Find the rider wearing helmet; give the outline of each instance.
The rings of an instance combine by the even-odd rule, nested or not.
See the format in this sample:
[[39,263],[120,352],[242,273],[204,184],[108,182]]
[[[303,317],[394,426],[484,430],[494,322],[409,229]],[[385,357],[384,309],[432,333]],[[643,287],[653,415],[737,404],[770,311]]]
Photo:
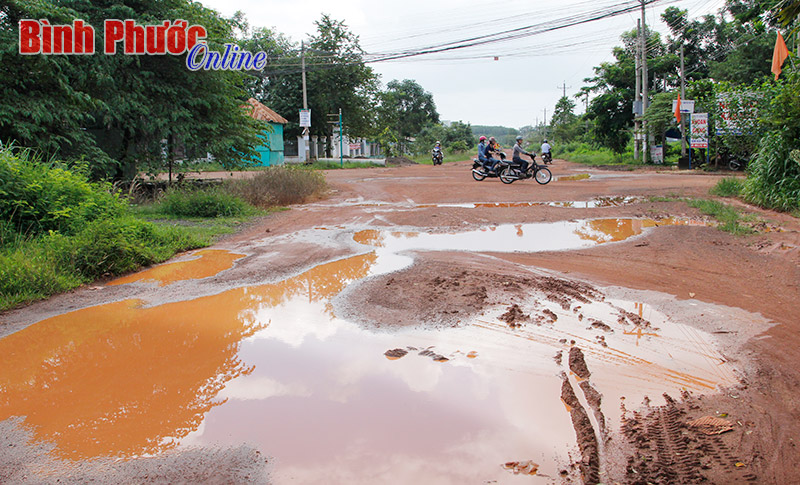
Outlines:
[[524,154],[528,156],[535,157],[535,155],[525,151],[522,147],[523,136],[516,136],[516,143],[513,148],[512,160],[515,164],[519,164],[523,173],[526,173],[528,169],[528,162],[520,157],[520,154]]
[[[543,142],[541,146],[542,158],[544,159],[548,158],[544,155],[546,154],[551,155],[551,146],[549,145],[547,140],[545,139]],[[552,160],[552,158],[550,155],[550,160]]]
[[479,140],[478,151],[478,158],[484,167],[492,169],[494,164],[494,162],[487,153],[487,150],[489,146],[486,141],[487,140],[485,136],[480,136]]
[[436,141],[434,146],[432,150],[432,157],[434,160],[434,164],[438,163],[442,163],[441,162],[443,158],[443,154],[440,141]]
[[485,151],[487,160],[491,164],[489,169],[494,170],[496,165],[500,160],[493,157],[493,153],[500,153],[500,147],[495,138],[496,137],[490,137]]

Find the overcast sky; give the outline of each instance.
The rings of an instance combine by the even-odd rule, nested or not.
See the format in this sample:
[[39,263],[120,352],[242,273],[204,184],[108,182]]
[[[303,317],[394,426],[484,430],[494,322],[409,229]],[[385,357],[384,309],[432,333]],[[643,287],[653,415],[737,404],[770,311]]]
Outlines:
[[[476,125],[501,125],[517,128],[549,119],[565,85],[567,96],[574,96],[584,84],[583,79],[592,76],[594,67],[605,61],[613,61],[612,48],[621,44],[619,38],[624,31],[634,29],[641,13],[637,11],[545,33],[473,47],[393,61],[378,62],[369,64],[379,74],[384,85],[394,79],[413,79],[432,94],[442,120],[459,120]],[[244,12],[251,26],[272,28],[299,43],[315,32],[314,22],[325,12],[337,20],[343,20],[351,32],[359,36],[361,46],[368,54],[383,54],[485,36],[531,25],[553,26],[578,18],[593,17],[625,4],[625,0],[489,0],[481,2],[472,0],[391,0],[199,0],[202,4],[229,16],[238,10]],[[660,21],[660,13],[670,4],[688,10],[691,18],[717,13],[725,0],[666,0],[647,7],[647,24],[665,34],[668,28]],[[575,99],[578,113],[583,111],[583,102]]]

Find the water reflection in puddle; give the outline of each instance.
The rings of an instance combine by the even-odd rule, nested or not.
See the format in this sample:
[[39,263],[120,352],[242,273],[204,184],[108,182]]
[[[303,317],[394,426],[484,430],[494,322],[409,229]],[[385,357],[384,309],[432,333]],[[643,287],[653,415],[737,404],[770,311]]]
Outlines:
[[361,199],[351,199],[335,204],[324,203],[316,204],[310,204],[299,210],[315,210],[333,207],[358,207],[370,210],[409,210],[427,208],[465,208],[469,209],[482,208],[519,208],[543,206],[575,208],[591,208],[614,207],[644,202],[645,198],[637,196],[610,196],[581,201],[557,201],[535,202],[516,201],[510,202],[470,202],[427,204],[417,204],[410,200],[406,202],[389,202],[369,201]]
[[175,282],[193,279],[203,279],[217,274],[232,267],[235,261],[244,257],[244,255],[232,253],[228,251],[208,249],[199,251],[193,254],[194,259],[164,264],[111,281],[107,285],[112,286],[141,281],[146,282],[157,281],[161,287]]
[[[493,308],[465,327],[436,331],[406,328],[394,333],[374,333],[333,315],[331,299],[354,281],[400,268],[412,261],[394,253],[408,249],[473,249],[456,236],[360,231],[353,236],[359,243],[377,246],[375,251],[321,265],[279,283],[240,288],[193,300],[149,307],[132,300],[80,310],[46,320],[0,340],[0,419],[24,415],[39,439],[56,442],[58,454],[76,459],[97,456],[129,457],[157,453],[177,446],[253,444],[276,459],[274,482],[433,483],[533,480],[552,481],[576,449],[574,431],[561,399],[559,373],[569,369],[553,359],[557,351],[567,352],[573,341],[582,348],[592,373],[591,382],[605,396],[603,408],[612,422],[618,414],[621,395],[633,402],[682,389],[706,392],[735,380],[710,337],[633,302],[600,299],[564,307],[535,294],[521,308],[533,318],[518,329],[496,319],[505,308]],[[601,220],[567,228],[592,241],[615,239],[620,223],[626,235],[656,222]],[[490,234],[518,249],[544,243],[524,238],[542,231],[541,224],[493,227],[470,235]],[[502,464],[527,461],[540,465],[536,477],[511,475]],[[450,240],[425,237],[452,236]]]
[[357,232],[354,236],[354,240],[362,244],[386,248],[391,254],[407,250],[440,250],[508,252],[521,251],[525,252],[578,249],[609,242],[618,242],[643,233],[646,229],[661,226],[687,225],[704,226],[704,222],[687,219],[676,219],[670,218],[661,220],[643,219],[603,219],[492,226],[476,230],[452,234],[443,234],[391,231],[381,231],[370,229]]

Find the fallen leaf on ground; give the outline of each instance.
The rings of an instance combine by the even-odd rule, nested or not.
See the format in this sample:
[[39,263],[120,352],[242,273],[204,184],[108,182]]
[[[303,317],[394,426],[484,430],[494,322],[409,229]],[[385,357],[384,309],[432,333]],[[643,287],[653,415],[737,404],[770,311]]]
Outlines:
[[732,431],[733,427],[729,421],[711,416],[705,416],[689,422],[687,426],[698,429],[701,432],[708,435],[714,435],[721,434],[728,431]]

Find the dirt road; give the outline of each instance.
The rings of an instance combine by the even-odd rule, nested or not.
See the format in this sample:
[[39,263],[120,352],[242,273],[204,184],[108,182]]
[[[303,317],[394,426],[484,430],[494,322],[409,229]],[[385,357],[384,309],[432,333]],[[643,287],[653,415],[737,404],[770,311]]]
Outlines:
[[468,163],[330,171],[330,197],[264,219],[204,252],[188,254],[148,272],[65,294],[0,317],[0,482],[179,481],[405,483],[499,482],[710,483],[791,483],[798,477],[798,359],[800,352],[800,222],[788,216],[735,203],[758,218],[756,236],[737,237],[721,231],[680,198],[706,197],[720,175],[658,170],[618,171],[591,169],[556,160],[552,183],[472,181]]

